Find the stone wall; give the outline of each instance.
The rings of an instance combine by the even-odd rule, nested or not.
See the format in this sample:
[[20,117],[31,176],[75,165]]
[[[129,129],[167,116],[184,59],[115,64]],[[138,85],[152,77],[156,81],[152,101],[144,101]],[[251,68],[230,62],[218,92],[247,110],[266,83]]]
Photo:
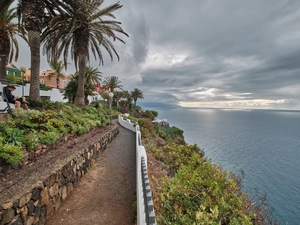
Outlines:
[[115,138],[119,131],[116,126],[113,130],[103,135],[100,139],[95,141],[93,145],[75,154],[72,159],[55,171],[45,179],[37,182],[29,190],[25,190],[13,199],[11,199],[0,205],[0,225],[41,225],[46,224],[46,220],[50,218],[60,206],[61,204],[72,191],[77,182],[85,175],[91,166],[92,161],[104,151],[109,143]]

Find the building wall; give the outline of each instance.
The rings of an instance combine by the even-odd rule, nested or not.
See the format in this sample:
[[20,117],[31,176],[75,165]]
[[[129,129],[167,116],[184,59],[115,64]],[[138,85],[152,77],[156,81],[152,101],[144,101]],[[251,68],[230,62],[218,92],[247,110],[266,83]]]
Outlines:
[[[40,74],[40,83],[41,83],[47,86],[55,88],[57,87],[57,80],[56,82],[57,77],[54,73],[53,75],[54,72],[50,70],[46,70],[48,71],[42,71]],[[60,78],[59,81],[59,89],[64,89],[69,82],[70,80],[70,76],[66,75],[64,75],[64,78]]]
[[21,72],[18,68],[11,64],[8,64],[6,67],[6,74],[9,75],[10,75],[21,78]]
[[[50,87],[55,88],[57,87],[56,79],[56,75],[52,75],[50,74],[54,72],[50,70],[46,70],[48,71],[44,71],[40,72],[40,83]],[[66,85],[70,82],[71,77],[68,75],[64,75],[64,79],[60,78],[59,85],[59,89],[64,89]],[[24,75],[24,79],[28,81],[30,81],[31,70],[27,70]]]

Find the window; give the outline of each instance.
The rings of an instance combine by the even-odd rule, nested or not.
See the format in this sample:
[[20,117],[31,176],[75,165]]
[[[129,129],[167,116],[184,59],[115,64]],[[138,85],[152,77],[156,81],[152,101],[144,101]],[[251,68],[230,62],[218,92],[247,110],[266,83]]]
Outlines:
[[41,84],[44,84],[44,80],[42,78],[40,81]]
[[63,87],[65,88],[67,86],[68,82],[65,80],[63,80]]

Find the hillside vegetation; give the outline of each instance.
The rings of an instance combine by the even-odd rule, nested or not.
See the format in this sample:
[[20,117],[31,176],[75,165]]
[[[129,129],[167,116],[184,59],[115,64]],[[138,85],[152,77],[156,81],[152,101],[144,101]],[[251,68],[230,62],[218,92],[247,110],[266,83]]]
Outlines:
[[272,215],[265,197],[257,195],[250,195],[242,192],[242,177],[235,174],[229,171],[225,171],[218,165],[212,163],[209,159],[205,158],[204,151],[200,149],[197,145],[189,145],[184,140],[183,131],[176,127],[168,127],[154,126],[151,121],[157,116],[157,112],[150,111],[146,111],[139,114],[138,118],[130,118],[137,121],[141,128],[143,143],[147,151],[148,157],[148,163],[155,164],[157,168],[148,167],[153,195],[157,220],[159,225],[178,225],[197,224],[228,225],[273,224],[279,224]]

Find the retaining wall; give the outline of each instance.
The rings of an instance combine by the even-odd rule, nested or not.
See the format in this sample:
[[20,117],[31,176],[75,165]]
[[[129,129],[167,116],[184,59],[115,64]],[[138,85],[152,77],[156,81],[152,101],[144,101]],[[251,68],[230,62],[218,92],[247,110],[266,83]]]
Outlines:
[[104,134],[99,140],[95,140],[94,144],[74,154],[73,158],[64,165],[61,165],[57,170],[52,172],[46,179],[39,181],[33,185],[29,190],[25,190],[8,201],[0,205],[0,225],[42,225],[46,224],[46,220],[51,217],[61,204],[72,191],[77,182],[86,174],[90,167],[93,159],[99,156],[100,152],[104,151],[109,143],[115,138],[119,131],[116,126],[113,130]]

